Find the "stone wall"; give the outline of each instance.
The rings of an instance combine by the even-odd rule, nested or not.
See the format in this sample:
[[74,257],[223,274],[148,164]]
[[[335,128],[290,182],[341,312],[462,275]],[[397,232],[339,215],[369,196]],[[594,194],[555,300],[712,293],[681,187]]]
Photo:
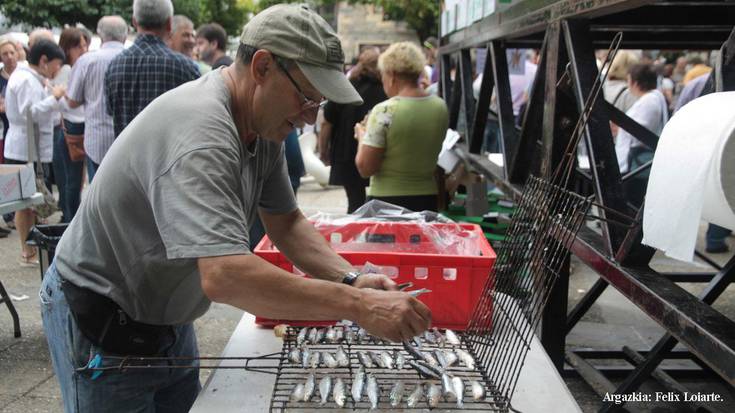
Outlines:
[[383,20],[383,15],[381,9],[371,5],[352,5],[342,2],[337,6],[337,28],[338,34],[341,39],[346,62],[350,62],[359,55],[361,46],[370,45],[387,46],[394,42],[407,41],[419,42],[418,36],[414,30],[408,27],[405,23],[388,20]]

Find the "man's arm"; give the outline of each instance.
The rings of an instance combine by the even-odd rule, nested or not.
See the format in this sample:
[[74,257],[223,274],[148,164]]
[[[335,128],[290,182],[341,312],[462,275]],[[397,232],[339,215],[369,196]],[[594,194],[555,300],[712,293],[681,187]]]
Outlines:
[[356,322],[373,335],[395,341],[407,340],[425,331],[429,326],[431,319],[430,310],[419,301],[403,292],[356,288],[343,284],[295,276],[273,265],[254,255],[232,255],[228,256],[199,258],[198,264],[203,292],[213,301],[229,304],[249,312],[275,319],[289,319],[322,320],[347,319]]
[[332,136],[333,126],[331,123],[325,120],[321,124],[321,128],[319,132],[318,139],[318,149],[320,160],[326,165],[330,165],[329,149],[330,145],[330,141]]

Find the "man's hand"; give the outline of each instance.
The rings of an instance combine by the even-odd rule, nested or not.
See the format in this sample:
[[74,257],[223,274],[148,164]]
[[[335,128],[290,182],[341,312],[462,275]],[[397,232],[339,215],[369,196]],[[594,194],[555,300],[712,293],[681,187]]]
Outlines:
[[387,339],[393,342],[399,342],[410,339],[424,332],[429,328],[431,321],[431,312],[425,305],[418,300],[403,292],[391,291],[383,291],[367,288],[361,290],[358,316],[356,322],[369,333],[375,336]]
[[388,277],[382,274],[362,274],[354,282],[353,286],[359,288],[370,288],[382,290],[397,291],[397,284]]

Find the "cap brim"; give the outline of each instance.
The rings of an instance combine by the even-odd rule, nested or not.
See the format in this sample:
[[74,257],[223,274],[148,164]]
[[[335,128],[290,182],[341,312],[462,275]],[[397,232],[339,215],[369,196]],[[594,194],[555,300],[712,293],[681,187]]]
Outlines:
[[341,104],[361,105],[363,102],[362,98],[349,81],[346,75],[340,71],[310,64],[298,61],[296,63],[310,83],[325,97],[330,101]]

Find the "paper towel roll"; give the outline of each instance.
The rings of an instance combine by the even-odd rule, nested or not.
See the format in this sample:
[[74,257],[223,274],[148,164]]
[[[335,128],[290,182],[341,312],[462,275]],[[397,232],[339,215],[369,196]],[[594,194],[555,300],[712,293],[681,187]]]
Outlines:
[[735,91],[705,95],[682,107],[670,120],[662,131],[654,158],[647,189],[643,221],[643,243],[664,251],[666,255],[679,260],[692,261],[700,219],[735,230],[735,110]]

